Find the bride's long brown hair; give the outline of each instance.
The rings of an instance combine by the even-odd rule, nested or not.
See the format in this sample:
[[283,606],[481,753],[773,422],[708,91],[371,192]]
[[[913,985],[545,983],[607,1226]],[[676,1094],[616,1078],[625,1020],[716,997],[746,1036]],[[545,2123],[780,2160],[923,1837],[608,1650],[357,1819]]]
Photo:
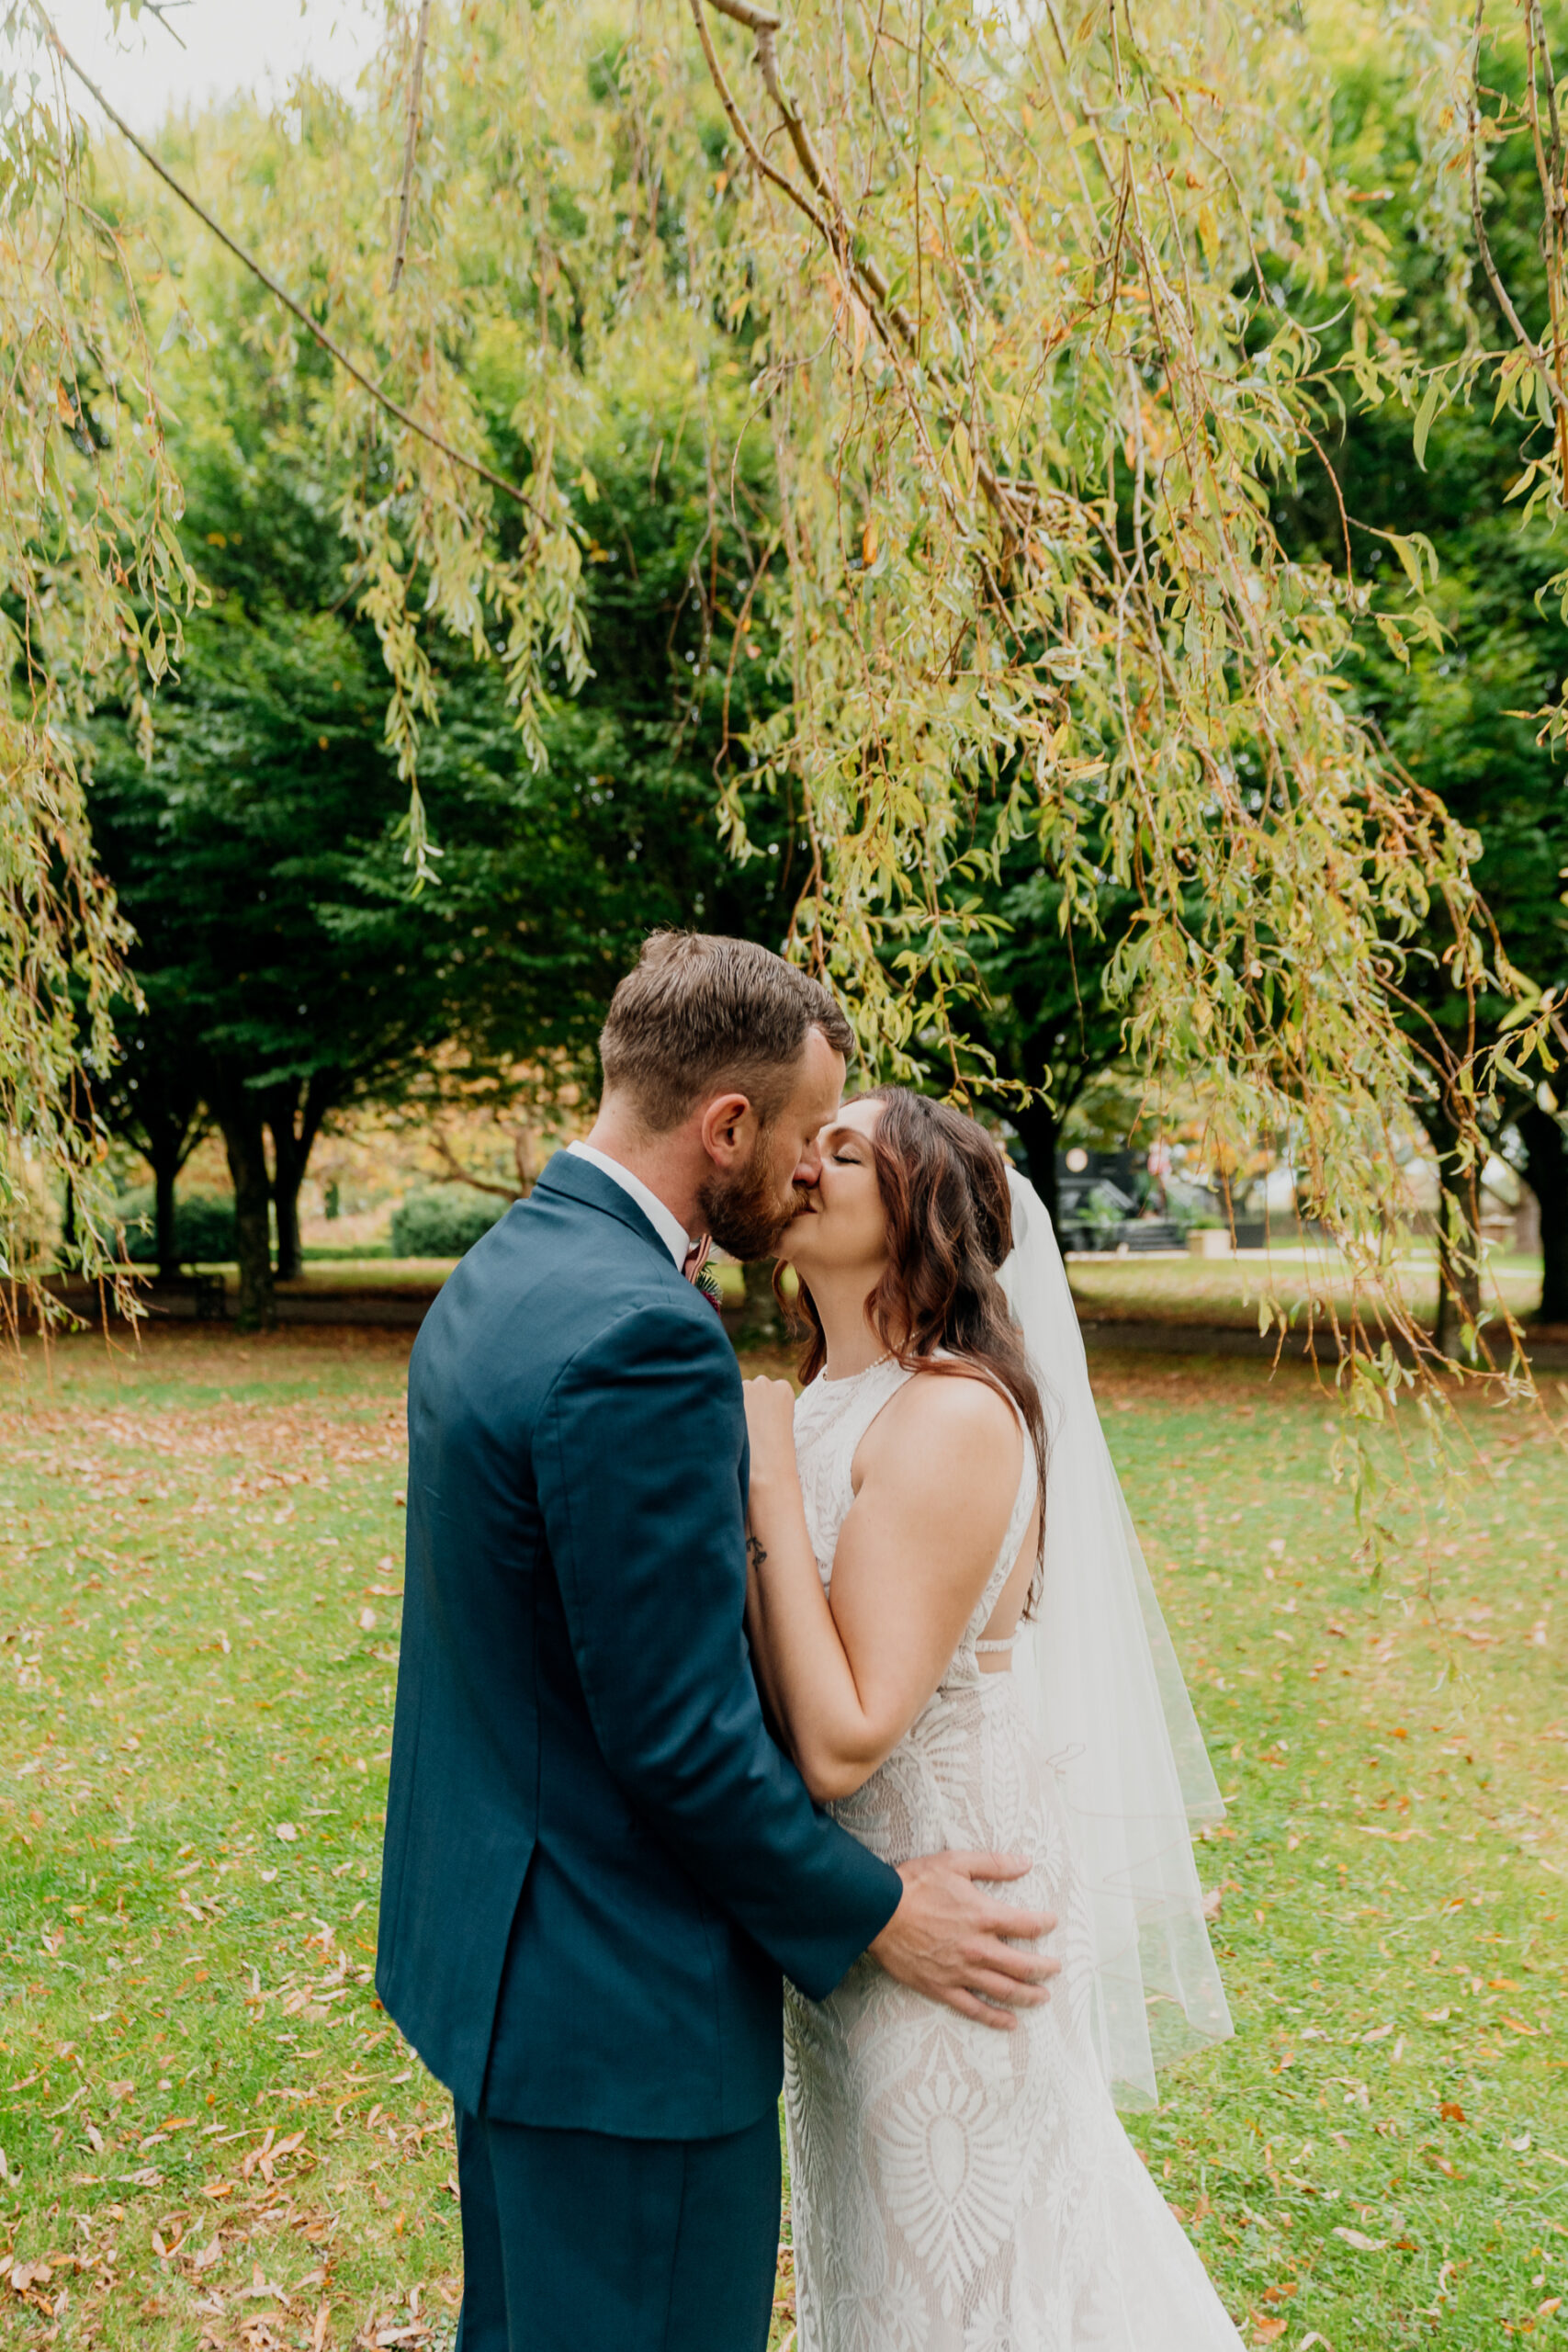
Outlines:
[[[887,1263],[866,1302],[867,1317],[890,1355],[906,1369],[981,1377],[1003,1391],[1017,1407],[1033,1451],[1039,1484],[1042,1556],[1048,1447],[1042,1397],[997,1275],[1012,1245],[1011,1209],[1005,1159],[983,1125],[945,1103],[901,1088],[881,1086],[854,1099],[880,1103],[883,1112],[870,1141],[887,1234]],[[807,1338],[797,1374],[803,1385],[817,1377],[827,1358],[822,1323],[807,1283],[801,1279],[793,1309],[807,1324]],[[1037,1599],[1038,1572],[1026,1606],[1031,1612]]]

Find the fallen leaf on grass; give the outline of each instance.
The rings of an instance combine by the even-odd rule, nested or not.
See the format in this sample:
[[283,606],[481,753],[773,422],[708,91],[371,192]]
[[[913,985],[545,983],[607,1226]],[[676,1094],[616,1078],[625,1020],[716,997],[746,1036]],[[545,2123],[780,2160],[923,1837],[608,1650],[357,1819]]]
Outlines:
[[1332,2234],[1355,2249],[1360,2251],[1382,2251],[1387,2249],[1388,2240],[1374,2239],[1356,2229],[1339,2224],[1334,2228]]
[[198,2274],[210,2268],[218,2263],[221,2256],[221,2241],[216,2234],[209,2245],[199,2249],[190,2256],[191,2267],[194,2272]]
[[1461,2105],[1456,2101],[1443,2101],[1438,2110],[1441,2120],[1464,2123],[1467,2119]]
[[299,1833],[296,1825],[289,1821],[284,1820],[275,1826],[275,1834],[277,1838],[285,1842],[293,1842],[298,1839]]
[[1253,2316],[1252,2324],[1258,2341],[1265,2343],[1274,2342],[1286,2333],[1288,2323],[1284,2318]]
[[265,2180],[270,2184],[274,2177],[273,2166],[285,2156],[295,2152],[301,2146],[306,2135],[303,2129],[275,2143],[273,2127],[268,2127],[264,2142],[245,2156],[241,2165],[241,2177],[248,2181],[256,2170],[260,2170]]

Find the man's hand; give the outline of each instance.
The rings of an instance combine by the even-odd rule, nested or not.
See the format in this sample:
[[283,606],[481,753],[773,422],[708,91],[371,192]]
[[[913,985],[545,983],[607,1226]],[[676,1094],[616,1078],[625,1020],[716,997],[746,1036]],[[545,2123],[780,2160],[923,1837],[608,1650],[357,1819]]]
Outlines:
[[1060,1971],[1060,1962],[1028,1947],[1055,1928],[1057,1920],[1050,1913],[1008,1905],[985,1891],[985,1883],[1016,1880],[1032,1867],[1026,1859],[976,1853],[944,1852],[918,1858],[899,1867],[905,1894],[892,1918],[868,1949],[890,1976],[978,2021],[1004,2031],[1016,2027],[1016,2009],[1035,2007],[1048,1998],[1045,1981]]

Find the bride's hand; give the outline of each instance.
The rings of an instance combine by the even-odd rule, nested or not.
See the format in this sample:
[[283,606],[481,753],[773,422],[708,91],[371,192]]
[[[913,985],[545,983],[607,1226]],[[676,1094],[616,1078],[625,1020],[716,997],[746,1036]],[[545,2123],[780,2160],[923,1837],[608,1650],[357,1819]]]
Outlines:
[[794,1426],[795,1394],[788,1381],[757,1377],[744,1382],[744,1398],[750,1453],[750,1483],[753,1498],[781,1485],[795,1483],[797,1476]]

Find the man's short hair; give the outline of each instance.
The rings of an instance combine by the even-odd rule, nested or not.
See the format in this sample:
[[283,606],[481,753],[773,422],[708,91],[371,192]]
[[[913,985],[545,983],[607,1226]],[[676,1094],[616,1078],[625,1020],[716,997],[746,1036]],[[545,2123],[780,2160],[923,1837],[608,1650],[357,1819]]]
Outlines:
[[647,939],[636,967],[619,982],[599,1043],[606,1090],[626,1093],[649,1130],[662,1134],[679,1124],[699,1101],[731,1089],[746,1095],[764,1124],[783,1106],[811,1029],[819,1029],[832,1048],[848,1058],[855,1042],[849,1023],[829,991],[813,978],[760,944],[727,936],[664,932]]

